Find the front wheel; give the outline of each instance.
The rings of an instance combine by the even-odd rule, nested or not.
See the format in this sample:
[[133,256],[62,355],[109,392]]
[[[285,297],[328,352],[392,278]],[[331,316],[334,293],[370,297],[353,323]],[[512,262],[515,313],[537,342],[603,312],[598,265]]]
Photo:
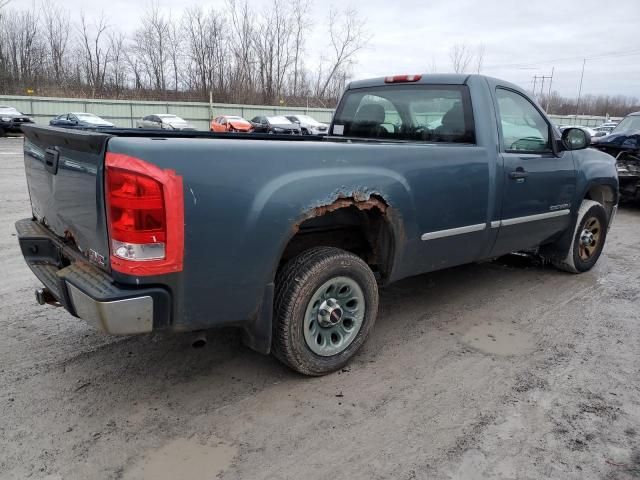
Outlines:
[[553,261],[554,266],[562,270],[574,273],[581,273],[590,270],[597,262],[602,252],[606,239],[608,227],[608,219],[606,211],[600,203],[590,200],[583,200],[580,208],[578,212],[574,233],[571,245],[565,257]]
[[306,251],[289,261],[277,275],[274,311],[273,352],[276,357],[291,368],[306,375],[320,376],[337,370],[349,362],[365,341],[376,320],[378,305],[378,291],[375,277],[368,265],[354,254],[333,247],[318,247]]

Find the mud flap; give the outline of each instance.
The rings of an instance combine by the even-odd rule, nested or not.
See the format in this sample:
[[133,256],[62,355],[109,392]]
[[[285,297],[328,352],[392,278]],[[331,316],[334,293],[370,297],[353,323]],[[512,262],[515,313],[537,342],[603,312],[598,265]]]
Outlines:
[[271,349],[273,309],[275,283],[268,283],[265,288],[262,300],[256,314],[249,324],[243,330],[242,340],[244,344],[251,349],[263,354],[269,354]]

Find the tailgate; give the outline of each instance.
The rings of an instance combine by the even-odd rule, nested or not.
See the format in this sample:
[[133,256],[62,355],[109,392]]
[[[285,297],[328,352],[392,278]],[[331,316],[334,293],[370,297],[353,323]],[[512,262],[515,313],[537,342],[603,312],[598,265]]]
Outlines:
[[109,135],[101,133],[38,126],[24,125],[23,130],[25,136],[24,149],[24,160],[29,193],[34,217],[57,236],[66,240],[68,244],[74,245],[88,260],[108,271],[109,255],[108,239],[103,190],[104,156]]

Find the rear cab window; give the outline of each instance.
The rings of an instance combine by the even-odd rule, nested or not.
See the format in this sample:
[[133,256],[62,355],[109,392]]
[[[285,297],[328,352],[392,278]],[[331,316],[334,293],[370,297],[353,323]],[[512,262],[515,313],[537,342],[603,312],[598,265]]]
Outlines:
[[422,142],[475,143],[475,132],[471,102],[469,91],[467,85],[387,85],[347,90],[336,112],[333,124],[332,134],[339,136],[372,139]]

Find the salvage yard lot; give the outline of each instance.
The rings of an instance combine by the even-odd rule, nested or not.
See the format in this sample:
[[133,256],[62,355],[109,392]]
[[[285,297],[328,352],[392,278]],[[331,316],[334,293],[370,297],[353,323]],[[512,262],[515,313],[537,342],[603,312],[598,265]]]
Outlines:
[[559,272],[527,258],[513,256],[493,262],[467,266],[405,280],[381,290],[380,316],[370,339],[348,369],[322,378],[306,378],[293,373],[270,357],[261,356],[243,347],[234,331],[211,332],[206,348],[192,349],[190,335],[156,335],[122,338],[100,334],[60,309],[36,305],[32,291],[39,285],[21,257],[12,223],[31,214],[21,155],[22,138],[0,139],[0,331],[0,477],[61,479],[128,478],[214,478],[218,472],[223,479],[387,479],[466,479],[493,478],[632,479],[640,474],[640,207],[621,208],[597,267],[580,276]]

